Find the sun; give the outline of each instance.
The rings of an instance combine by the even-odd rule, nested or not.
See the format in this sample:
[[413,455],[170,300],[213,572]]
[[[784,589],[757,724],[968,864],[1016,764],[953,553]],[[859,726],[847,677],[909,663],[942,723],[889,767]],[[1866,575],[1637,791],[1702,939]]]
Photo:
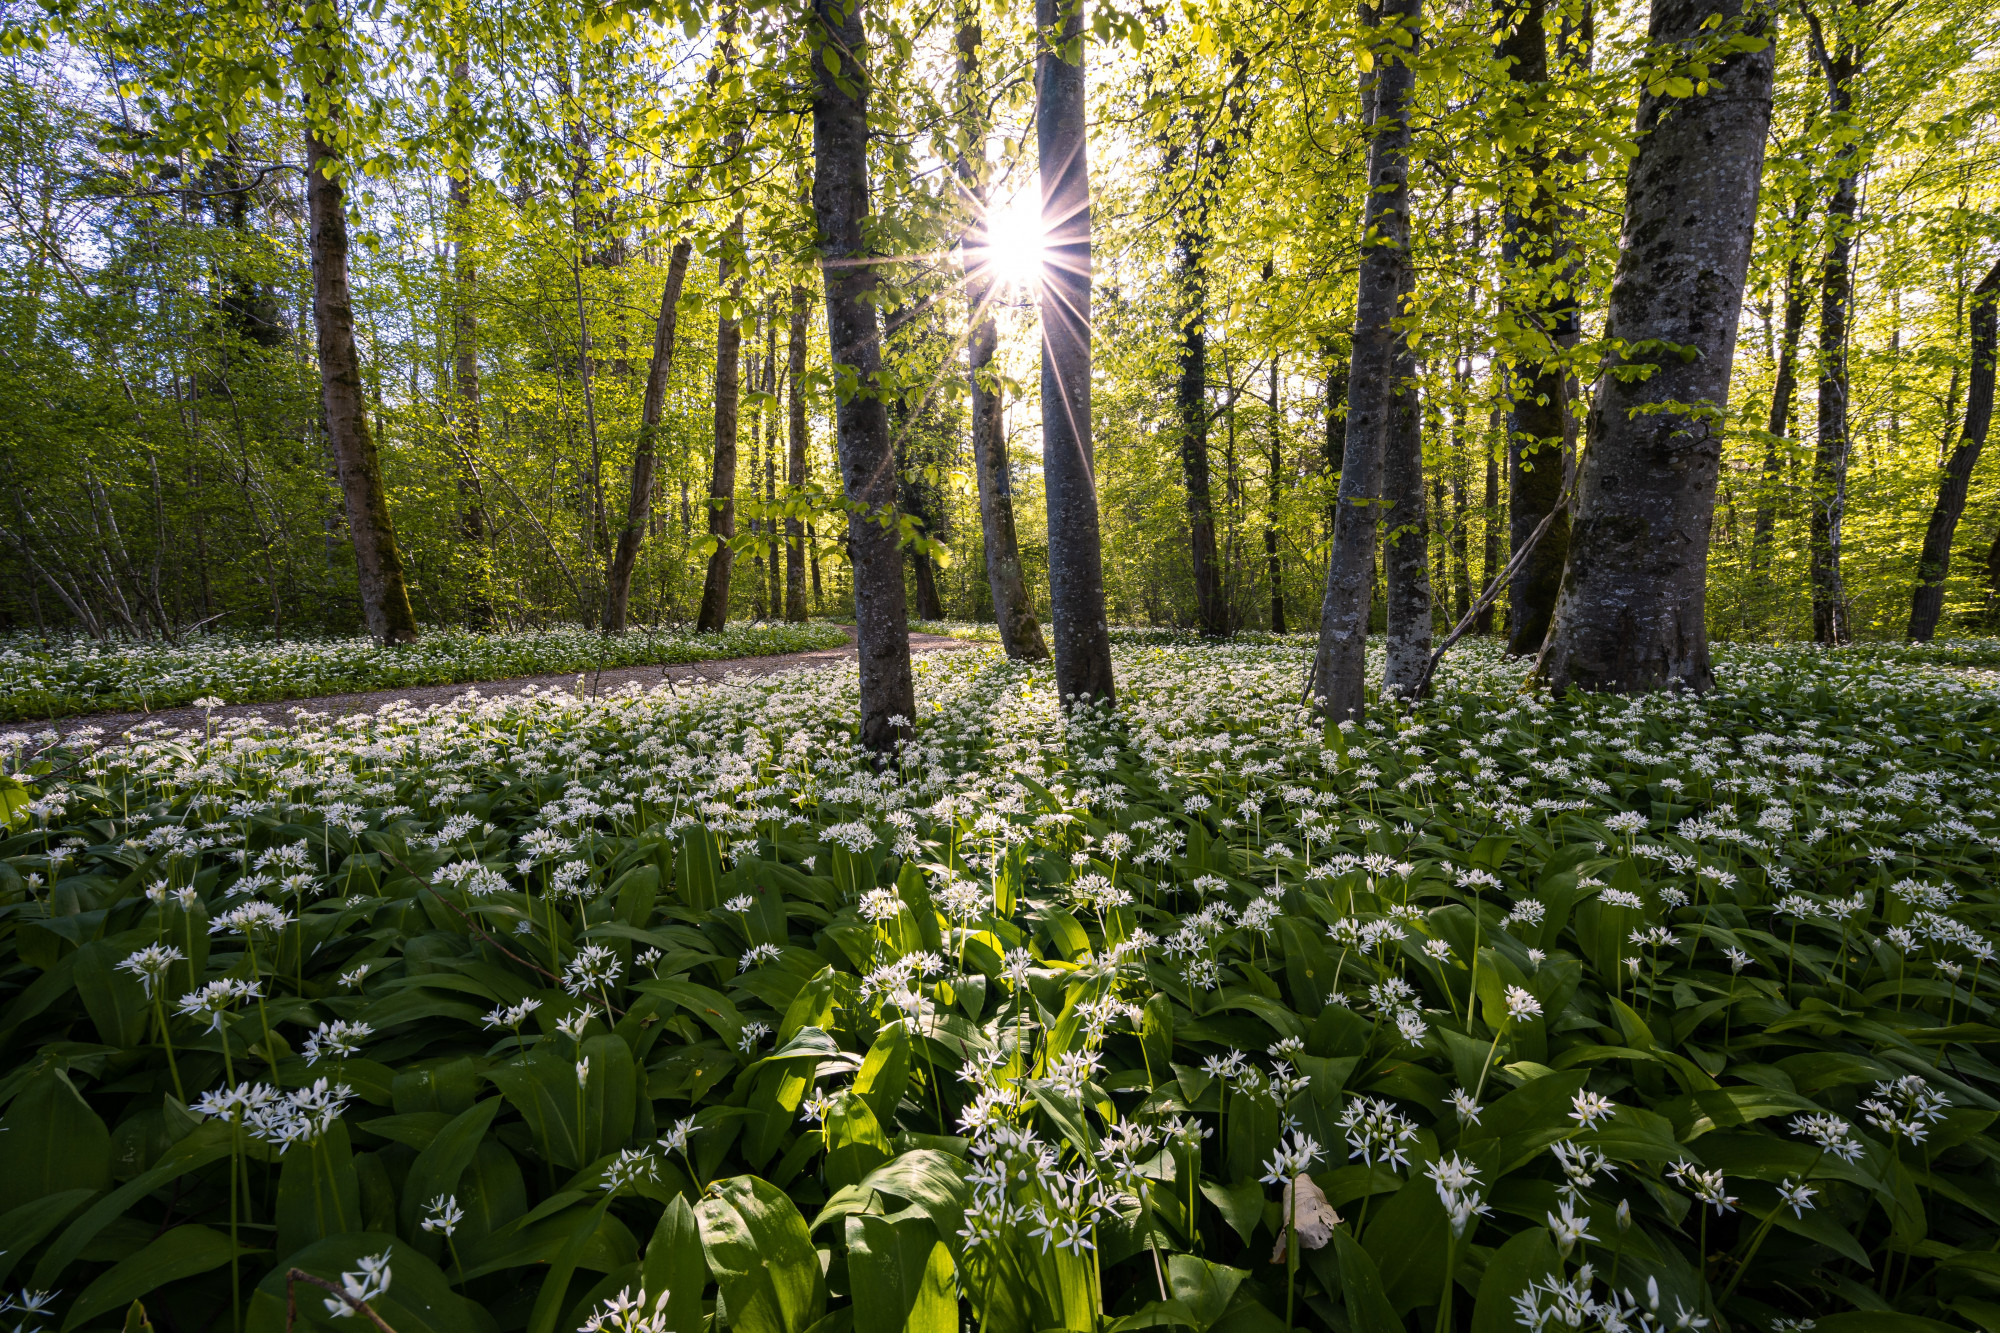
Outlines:
[[1044,259],[1044,234],[1038,190],[1030,188],[988,208],[987,245],[979,261],[998,282],[1016,291],[1032,291],[1040,281]]

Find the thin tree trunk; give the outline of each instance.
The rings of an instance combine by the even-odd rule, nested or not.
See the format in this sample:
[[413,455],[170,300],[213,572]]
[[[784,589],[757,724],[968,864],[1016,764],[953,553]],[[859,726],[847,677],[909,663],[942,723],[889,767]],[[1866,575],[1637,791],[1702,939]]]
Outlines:
[[[1003,427],[1001,390],[993,378],[992,363],[997,350],[997,331],[992,312],[995,278],[987,261],[986,186],[971,160],[962,152],[956,160],[967,220],[960,237],[968,313],[968,362],[971,405],[971,447],[977,487],[987,581],[1003,650],[1013,660],[1041,661],[1049,655],[1021,569],[1010,475]],[[983,39],[975,5],[961,6],[956,44],[965,143],[983,161],[987,135],[980,79],[980,46]]]
[[[478,465],[482,431],[477,326],[472,300],[477,283],[477,270],[471,231],[472,176],[469,164],[449,176],[446,224],[453,255],[451,322],[453,346],[453,389],[457,400],[454,425],[462,464],[457,484],[460,499],[459,532],[470,568],[469,618],[475,626],[490,627],[493,617],[488,523]],[[469,63],[461,53],[451,65],[453,86],[462,90],[470,85]]]
[[[863,223],[869,212],[866,42],[861,0],[814,0],[814,207],[825,287],[830,347],[838,384],[872,385],[881,368],[880,332],[874,298],[878,280],[874,257],[864,246]],[[916,712],[908,639],[908,620],[899,546],[894,524],[896,481],[885,403],[874,393],[841,392],[836,413],[839,456],[849,510],[848,529],[860,671],[860,741],[870,751],[889,752],[909,730]]]
[[664,412],[666,390],[671,371],[677,328],[677,310],[692,252],[691,242],[681,239],[671,251],[642,402],[642,412],[634,453],[624,527],[620,531],[607,578],[606,606],[603,625],[606,633],[621,633],[627,626],[630,586],[637,559],[648,526],[657,460],[657,439]]
[[781,565],[781,550],[785,544],[779,538],[780,525],[776,516],[779,425],[776,391],[779,386],[776,349],[777,306],[775,296],[767,306],[767,324],[765,390],[769,398],[762,412],[765,424],[764,467],[764,494],[766,513],[763,526],[768,538],[765,544],[764,561],[770,615],[775,620],[783,617],[784,592]]
[[1970,477],[1979,459],[1991,421],[1995,391],[1996,301],[2000,301],[2000,264],[1996,264],[1973,291],[1970,318],[1970,366],[1965,416],[1959,443],[1945,466],[1918,565],[1918,578],[1908,630],[1910,640],[1927,642],[1933,637],[1942,611],[1955,529],[1965,507]]
[[383,644],[410,643],[418,637],[376,447],[368,419],[356,341],[349,275],[347,221],[338,158],[321,135],[339,117],[342,106],[329,74],[336,58],[323,28],[305,57],[315,66],[308,70],[307,196],[316,340],[326,427],[336,462],[354,551],[364,623],[370,635]]
[[1105,607],[1091,427],[1091,204],[1087,154],[1084,37],[1081,7],[1075,0],[1036,0],[1036,22],[1043,35],[1036,51],[1037,135],[1045,242],[1041,303],[1042,340],[1041,393],[1051,595],[1057,689],[1063,701],[1113,700],[1115,694]]
[[[1682,100],[1647,92],[1639,100],[1637,154],[1629,166],[1620,251],[1609,302],[1606,338],[1613,345],[1693,348],[1692,358],[1656,352],[1646,379],[1606,372],[1600,379],[1578,486],[1576,523],[1555,617],[1536,672],[1552,689],[1638,691],[1676,685],[1699,690],[1712,684],[1704,617],[1707,555],[1731,366],[1755,219],[1772,95],[1774,46],[1766,40],[1756,50],[1731,54],[1712,68],[1710,91]],[[1768,36],[1768,19],[1739,0],[1652,0],[1649,37],[1653,50],[1676,49],[1741,24],[1753,39]],[[1627,364],[1647,365],[1636,353]]]
[[[1500,506],[1498,458],[1494,446],[1495,437],[1499,435],[1505,419],[1497,407],[1490,418],[1482,449],[1485,459],[1483,500],[1484,520],[1484,534],[1482,558],[1482,586],[1490,584],[1500,571]],[[1494,616],[1492,603],[1482,607],[1475,619],[1474,632],[1482,636],[1492,636]]]
[[[1176,348],[1176,409],[1180,457],[1188,518],[1191,564],[1198,626],[1205,636],[1220,636],[1228,632],[1219,566],[1211,485],[1208,433],[1206,329],[1208,216],[1200,175],[1206,165],[1198,144],[1192,169],[1195,178],[1185,190],[1190,200],[1178,215],[1174,249],[1175,283],[1180,334]],[[1172,157],[1181,156],[1177,145]]]
[[[1385,603],[1387,630],[1383,694],[1411,697],[1423,689],[1428,677],[1433,634],[1430,546],[1422,452],[1422,408],[1415,380],[1417,365],[1405,339],[1399,337],[1390,425],[1384,438],[1383,489],[1388,506],[1384,542]],[[1406,282],[1414,283],[1414,270],[1405,268]]]
[[707,532],[716,544],[708,560],[696,631],[719,632],[728,621],[733,550],[731,543],[736,534],[734,498],[738,460],[741,324],[736,315],[742,296],[743,219],[738,215],[725,238],[719,262],[718,287],[730,303],[727,315],[718,318],[714,383],[714,450],[709,488]]
[[[1360,719],[1366,704],[1366,640],[1373,589],[1379,502],[1382,498],[1385,436],[1390,432],[1403,335],[1392,327],[1409,287],[1408,99],[1413,91],[1414,74],[1394,42],[1379,41],[1370,91],[1374,110],[1368,161],[1369,187],[1362,234],[1370,240],[1360,259],[1341,478],[1310,691],[1330,720]],[[1378,33],[1392,22],[1413,32],[1421,20],[1421,0],[1385,0],[1364,20]]]
[[1275,352],[1270,360],[1269,375],[1271,430],[1267,468],[1267,519],[1264,536],[1269,587],[1272,631],[1278,634],[1287,633],[1282,564],[1280,554],[1280,505],[1282,494],[1283,450],[1283,429],[1279,357]]
[[[787,485],[794,499],[807,482],[808,432],[803,377],[805,369],[810,312],[810,290],[801,284],[792,287],[787,349],[787,388],[788,434]],[[804,523],[795,513],[785,518],[786,561],[785,619],[792,623],[804,623],[808,616],[805,597]]]
[[[1525,200],[1510,195],[1503,219],[1502,265],[1531,294],[1514,302],[1513,316],[1528,344],[1514,351],[1508,441],[1510,547],[1519,552],[1557,506],[1565,480],[1566,375],[1559,358],[1563,346],[1575,340],[1576,316],[1573,299],[1555,296],[1569,285],[1548,280],[1569,262],[1558,209],[1545,179],[1550,166],[1544,154],[1524,146],[1516,160],[1534,176]],[[1535,654],[1543,645],[1557,596],[1569,539],[1569,515],[1559,513],[1513,576],[1509,587],[1508,652],[1514,655]],[[1498,56],[1512,60],[1508,75],[1527,101],[1542,94],[1548,82],[1548,42],[1542,0],[1530,0],[1518,7],[1510,0],[1497,0]]]
[[1784,309],[1772,398],[1767,424],[1767,445],[1762,467],[1762,487],[1754,514],[1750,562],[1760,585],[1768,584],[1770,548],[1775,528],[1777,491],[1782,464],[1778,442],[1787,440],[1796,393],[1798,349],[1804,320],[1811,303],[1811,292],[1802,279],[1802,262],[1795,254],[1787,264],[1784,286]]
[[[1816,438],[1813,472],[1813,506],[1809,541],[1814,637],[1821,644],[1844,644],[1850,636],[1842,557],[1848,469],[1851,451],[1848,350],[1853,236],[1859,210],[1857,147],[1850,141],[1835,154],[1836,182],[1827,212],[1827,248],[1821,272]],[[1844,40],[1837,52],[1827,53],[1815,22],[1811,36],[1826,81],[1835,128],[1846,128],[1852,113],[1852,83],[1858,71],[1854,47]]]

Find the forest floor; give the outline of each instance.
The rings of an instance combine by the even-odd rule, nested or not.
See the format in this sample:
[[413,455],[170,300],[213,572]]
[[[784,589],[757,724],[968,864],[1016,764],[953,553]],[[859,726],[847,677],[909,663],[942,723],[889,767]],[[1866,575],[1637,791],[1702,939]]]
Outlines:
[[[853,627],[846,627],[849,642],[840,648],[669,665],[642,665],[591,672],[548,673],[497,680],[406,687],[227,706],[213,710],[212,720],[254,715],[270,722],[285,722],[296,710],[319,715],[341,715],[375,711],[397,701],[425,707],[447,702],[475,689],[489,697],[561,689],[589,697],[608,695],[631,684],[648,687],[671,682],[698,684],[734,675],[765,675],[802,668],[819,668],[857,660]],[[145,722],[167,729],[202,728],[206,714],[200,707],[184,706],[145,712],[109,712],[66,717],[46,725],[66,735],[90,726],[113,738]],[[954,651],[976,646],[967,640],[913,631],[909,637],[912,652]]]

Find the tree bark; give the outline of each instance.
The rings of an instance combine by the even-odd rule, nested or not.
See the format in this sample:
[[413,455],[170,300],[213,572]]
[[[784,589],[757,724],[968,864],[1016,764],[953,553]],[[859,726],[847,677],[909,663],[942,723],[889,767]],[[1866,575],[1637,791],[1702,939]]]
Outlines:
[[1762,467],[1762,488],[1754,514],[1750,562],[1760,585],[1768,583],[1769,552],[1775,529],[1777,488],[1782,465],[1778,441],[1788,439],[1793,404],[1796,395],[1798,350],[1804,319],[1811,303],[1811,294],[1802,279],[1802,262],[1795,254],[1787,264],[1784,286],[1784,309],[1772,398],[1767,423],[1767,445]]
[[337,466],[356,563],[359,592],[366,630],[382,644],[410,643],[418,637],[374,438],[370,430],[355,335],[348,260],[349,246],[339,159],[321,134],[341,115],[339,93],[333,88],[335,55],[323,29],[307,57],[314,65],[308,71],[307,196],[316,342],[326,428]]
[[[1827,212],[1827,248],[1821,272],[1816,438],[1813,474],[1813,503],[1809,542],[1814,634],[1818,644],[1841,644],[1850,639],[1849,612],[1841,567],[1848,469],[1851,450],[1848,349],[1853,234],[1859,209],[1857,147],[1851,141],[1840,148],[1835,159],[1836,182]],[[1816,22],[1811,22],[1811,38],[1825,78],[1835,128],[1845,128],[1852,116],[1852,83],[1858,72],[1855,47],[1844,39],[1837,51],[1827,51]]]
[[1208,439],[1206,317],[1208,220],[1200,176],[1205,164],[1198,145],[1192,170],[1196,178],[1186,189],[1190,201],[1178,212],[1174,249],[1176,314],[1180,332],[1176,348],[1176,410],[1180,459],[1189,527],[1190,555],[1198,627],[1204,636],[1223,636],[1227,631],[1227,617],[1222,590],[1214,520]]
[[[903,512],[916,520],[917,531],[925,538],[935,536],[936,515],[929,501],[929,488],[921,476],[921,464],[909,455],[914,419],[906,404],[899,399],[892,413],[892,426],[895,439],[894,452]],[[908,550],[919,618],[928,621],[942,620],[943,612],[936,585],[934,565],[927,551],[912,543]]]
[[[807,482],[808,429],[803,379],[807,354],[811,292],[803,285],[792,287],[787,349],[788,450],[786,480],[794,499]],[[804,623],[808,617],[805,595],[804,523],[795,513],[785,518],[786,552],[785,620],[792,623]]]
[[696,631],[719,632],[728,621],[733,555],[731,541],[736,535],[734,499],[738,461],[741,325],[738,315],[742,293],[741,260],[743,219],[737,216],[724,240],[718,268],[718,287],[729,303],[726,314],[718,318],[714,383],[714,445],[709,489],[707,532],[716,544],[708,560]]
[[[1578,489],[1576,522],[1553,625],[1536,667],[1551,689],[1638,691],[1675,685],[1700,690],[1713,684],[1704,619],[1706,564],[1731,369],[1772,103],[1773,45],[1765,40],[1755,51],[1732,53],[1713,67],[1708,91],[1685,99],[1642,94],[1637,121],[1639,149],[1628,170],[1624,218],[1607,319],[1607,342],[1627,348],[1623,365],[1606,365],[1593,405]],[[1682,47],[1742,23],[1748,36],[1766,38],[1768,20],[1739,0],[1653,0],[1648,34],[1654,49]],[[1645,379],[1627,376],[1646,364],[1653,369]]]
[[[1405,338],[1398,337],[1389,428],[1384,437],[1383,488],[1387,504],[1384,558],[1386,629],[1384,694],[1413,698],[1426,684],[1432,647],[1433,627],[1430,548],[1422,451],[1422,407],[1415,382],[1416,362]],[[1414,283],[1414,269],[1406,269],[1406,282]]]
[[874,256],[864,245],[863,224],[870,211],[867,159],[868,72],[861,0],[814,0],[811,37],[814,78],[814,207],[826,296],[829,342],[839,390],[836,409],[838,449],[846,499],[860,673],[860,741],[873,752],[889,752],[909,730],[916,711],[908,641],[908,617],[895,519],[896,481],[886,408],[876,388],[881,365],[881,337],[874,298],[878,280]]
[[[1366,637],[1373,589],[1378,512],[1382,499],[1385,437],[1390,431],[1402,336],[1392,326],[1409,288],[1408,103],[1415,77],[1394,42],[1379,41],[1372,86],[1373,120],[1368,162],[1370,192],[1366,204],[1348,387],[1345,439],[1337,507],[1310,690],[1330,720],[1360,719],[1366,704]],[[1384,0],[1374,11],[1363,10],[1371,27],[1402,26],[1413,36],[1421,20],[1421,0]]]
[[1279,358],[1274,352],[1269,369],[1270,440],[1267,467],[1267,519],[1264,533],[1272,633],[1287,633],[1280,541],[1280,506],[1282,495],[1283,449],[1283,428]]
[[[1482,586],[1489,585],[1501,570],[1499,472],[1493,437],[1498,434],[1504,420],[1499,410],[1495,408],[1483,445],[1485,461],[1483,500],[1484,532],[1482,559]],[[1474,633],[1489,637],[1493,632],[1494,613],[1492,604],[1488,602],[1475,617]]]
[[1057,687],[1064,703],[1115,698],[1104,598],[1099,520],[1095,490],[1091,411],[1091,203],[1087,153],[1084,34],[1080,0],[1036,0],[1036,21],[1041,33],[1036,54],[1037,136],[1045,242],[1041,300],[1042,345],[1041,390],[1051,603]]
[[[1525,201],[1510,195],[1503,219],[1502,262],[1511,279],[1525,283],[1531,294],[1512,303],[1516,334],[1527,346],[1514,352],[1508,437],[1510,547],[1519,552],[1559,503],[1565,477],[1564,441],[1567,419],[1567,377],[1559,357],[1563,347],[1573,342],[1578,322],[1573,300],[1562,294],[1570,285],[1547,280],[1569,262],[1558,210],[1546,178],[1550,165],[1542,152],[1525,146],[1516,158],[1534,176]],[[1508,653],[1521,656],[1538,652],[1546,635],[1559,588],[1569,540],[1569,514],[1560,512],[1512,577],[1509,588]],[[1513,59],[1508,74],[1524,102],[1542,94],[1548,83],[1548,41],[1542,0],[1529,0],[1517,8],[1513,0],[1497,0],[1498,57]]]
[[[987,259],[985,182],[963,152],[956,161],[967,218],[960,240],[968,313],[968,362],[971,405],[971,448],[977,487],[987,581],[1002,646],[1010,660],[1044,661],[1049,654],[1021,569],[1000,391],[993,379],[992,363],[997,350],[997,329],[991,312],[995,280]],[[980,47],[983,37],[975,5],[961,7],[956,44],[966,143],[983,158],[987,134],[980,85]]]
[[634,451],[624,527],[620,530],[607,576],[606,608],[603,625],[605,633],[620,633],[626,630],[631,580],[649,521],[657,455],[657,441],[676,341],[677,309],[692,251],[691,242],[681,239],[671,251],[642,402],[642,413]]
[[1966,410],[1959,442],[1945,466],[1918,565],[1918,578],[1907,635],[1912,641],[1927,642],[1933,637],[1942,611],[1955,530],[1965,506],[1970,478],[1979,458],[1991,423],[1995,391],[1996,301],[2000,301],[2000,264],[1994,266],[1973,291],[1970,315],[1970,361]]

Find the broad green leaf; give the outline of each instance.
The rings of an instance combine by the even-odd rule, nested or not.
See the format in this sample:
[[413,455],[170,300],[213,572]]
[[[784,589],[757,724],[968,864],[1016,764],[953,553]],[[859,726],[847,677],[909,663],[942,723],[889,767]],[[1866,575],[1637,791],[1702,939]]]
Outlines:
[[5,1181],[8,1201],[18,1204],[77,1189],[100,1190],[111,1184],[110,1134],[104,1122],[81,1097],[63,1069],[49,1068],[31,1078],[0,1121],[0,1181]]
[[1518,1333],[1517,1313],[1514,1302],[1531,1284],[1542,1281],[1558,1271],[1559,1260],[1552,1239],[1544,1228],[1537,1226],[1515,1233],[1489,1259],[1480,1284],[1472,1322],[1472,1333]]
[[911,1064],[911,1043],[907,1024],[901,1020],[883,1025],[867,1055],[851,1089],[863,1099],[879,1124],[885,1127],[893,1124],[895,1113],[908,1081]]
[[443,1238],[422,1228],[422,1220],[436,1199],[457,1196],[459,1180],[472,1164],[502,1100],[496,1097],[481,1101],[459,1114],[436,1135],[411,1166],[399,1201],[398,1222],[404,1238],[434,1260],[445,1250]]
[[100,1276],[83,1291],[63,1321],[64,1333],[88,1320],[154,1292],[170,1283],[211,1270],[229,1262],[233,1254],[250,1252],[233,1246],[225,1234],[202,1226],[184,1225],[168,1231]]
[[1249,1275],[1247,1271],[1210,1262],[1190,1254],[1173,1254],[1167,1263],[1168,1288],[1174,1299],[1185,1306],[1195,1333],[1203,1333],[1222,1316],[1244,1280]]
[[731,1327],[744,1333],[802,1333],[824,1313],[826,1293],[818,1258],[798,1211],[789,1198],[772,1185],[756,1177],[742,1176],[716,1183],[696,1209],[703,1247],[728,1309]]
[[1392,1330],[1403,1327],[1383,1288],[1381,1277],[1371,1256],[1344,1228],[1336,1227],[1333,1232],[1333,1243],[1339,1270],[1344,1304],[1350,1326],[1355,1329]]
[[345,1123],[336,1119],[316,1143],[297,1143],[284,1153],[276,1200],[277,1246],[281,1253],[292,1252],[325,1237],[359,1232],[363,1226],[360,1204],[360,1188]]
[[642,1267],[644,1287],[649,1294],[669,1293],[666,1315],[666,1333],[700,1333],[704,1321],[702,1296],[709,1274],[696,1215],[684,1197],[677,1197],[664,1211],[645,1252]]
[[956,1333],[958,1312],[951,1257],[927,1219],[912,1219],[895,1225],[879,1216],[849,1216],[845,1223],[849,1280],[855,1318],[863,1329],[901,1329],[909,1333]]
[[827,1183],[835,1189],[859,1182],[889,1158],[891,1145],[866,1101],[852,1091],[836,1095],[826,1115],[825,1128],[827,1151],[825,1170]]
[[[282,1333],[286,1325],[286,1271],[295,1267],[338,1285],[343,1272],[357,1271],[361,1256],[388,1254],[392,1279],[389,1291],[369,1303],[395,1333],[491,1333],[495,1323],[481,1306],[455,1292],[443,1272],[415,1249],[385,1233],[371,1232],[328,1237],[281,1259],[259,1283],[247,1309],[246,1333]],[[355,1316],[333,1317],[325,1309],[323,1292],[301,1283],[296,1293],[300,1325],[325,1333],[358,1333]]]

